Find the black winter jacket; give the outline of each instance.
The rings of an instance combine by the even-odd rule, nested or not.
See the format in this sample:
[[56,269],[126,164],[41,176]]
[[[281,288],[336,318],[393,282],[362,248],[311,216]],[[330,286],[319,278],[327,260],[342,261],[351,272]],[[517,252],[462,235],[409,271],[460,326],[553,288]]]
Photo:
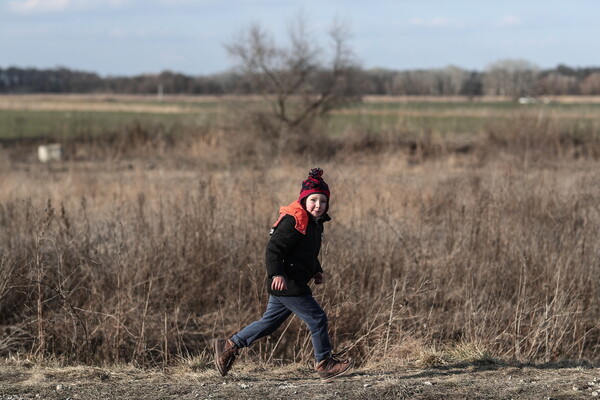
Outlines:
[[[282,207],[282,216],[273,228],[270,239],[266,248],[266,263],[268,279],[268,293],[279,296],[297,296],[313,294],[308,284],[315,274],[323,272],[318,257],[321,245],[323,230],[323,223],[330,220],[329,216],[325,214],[317,220],[311,216],[296,202],[289,207]],[[288,289],[280,291],[271,290],[272,277],[276,275],[284,275]],[[294,211],[296,215],[285,214],[285,209]],[[300,218],[304,221],[305,225],[301,224]],[[307,218],[300,213],[306,213]]]

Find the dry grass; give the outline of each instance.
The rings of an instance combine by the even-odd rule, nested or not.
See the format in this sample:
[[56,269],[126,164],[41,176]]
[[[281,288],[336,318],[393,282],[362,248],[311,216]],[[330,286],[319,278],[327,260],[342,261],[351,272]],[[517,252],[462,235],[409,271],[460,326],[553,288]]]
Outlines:
[[[450,103],[481,102],[481,103],[504,102],[509,102],[515,100],[509,96],[480,96],[476,97],[462,96],[383,96],[371,95],[363,97],[365,102],[394,102],[427,102]],[[553,102],[569,104],[578,103],[596,103],[600,102],[600,96],[587,96],[579,95],[575,96],[559,95],[557,96],[544,96],[544,99],[547,99]]]
[[[212,337],[228,335],[260,316],[265,305],[263,253],[271,223],[276,219],[278,207],[293,200],[307,171],[318,161],[332,189],[332,221],[327,227],[321,256],[327,283],[314,292],[330,316],[330,332],[338,350],[345,347],[364,364],[423,358],[423,363],[502,358],[526,361],[597,358],[600,351],[600,294],[599,201],[597,132],[575,137],[547,121],[520,119],[491,127],[458,153],[440,136],[417,135],[408,141],[402,132],[372,136],[350,131],[341,142],[331,141],[327,158],[310,152],[273,158],[255,149],[235,147],[239,132],[207,132],[167,145],[164,138],[140,136],[137,142],[109,159],[114,142],[72,143],[72,152],[106,154],[92,161],[75,160],[47,166],[8,158],[0,167],[0,322],[3,326],[1,353],[58,358],[63,362],[96,364],[130,362],[143,366],[188,363],[193,370],[208,364],[207,348]],[[311,359],[312,350],[307,329],[294,318],[272,337],[258,342],[243,357],[261,365],[289,361],[304,363]]]

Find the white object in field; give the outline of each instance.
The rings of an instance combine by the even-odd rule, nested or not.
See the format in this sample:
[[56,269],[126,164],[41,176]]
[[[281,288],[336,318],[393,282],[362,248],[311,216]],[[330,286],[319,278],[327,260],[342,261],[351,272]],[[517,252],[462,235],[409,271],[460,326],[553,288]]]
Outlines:
[[519,104],[533,104],[537,103],[537,99],[533,97],[520,97],[518,100]]
[[62,145],[58,144],[50,144],[46,145],[40,145],[38,148],[38,157],[41,162],[45,163],[51,161],[61,161],[63,156],[63,149]]

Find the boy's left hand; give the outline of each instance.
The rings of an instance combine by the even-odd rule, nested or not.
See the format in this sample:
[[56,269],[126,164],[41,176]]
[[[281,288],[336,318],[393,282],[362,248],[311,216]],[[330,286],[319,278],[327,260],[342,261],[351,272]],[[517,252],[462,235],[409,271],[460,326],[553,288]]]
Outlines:
[[314,282],[317,285],[319,285],[323,283],[323,274],[319,272],[313,276]]

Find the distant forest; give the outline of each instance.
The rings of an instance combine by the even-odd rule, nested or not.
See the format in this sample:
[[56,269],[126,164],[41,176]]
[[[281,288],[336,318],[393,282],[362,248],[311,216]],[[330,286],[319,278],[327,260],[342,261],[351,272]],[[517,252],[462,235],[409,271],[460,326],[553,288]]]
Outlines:
[[[449,96],[455,95],[468,96],[495,95],[518,97],[523,96],[568,95],[600,95],[600,67],[576,68],[560,65],[553,69],[540,70],[525,60],[502,60],[492,64],[483,72],[467,70],[452,66],[440,69],[407,70],[401,71],[382,69],[356,70],[360,86],[357,91],[367,95],[408,95]],[[10,67],[5,69],[0,68],[0,93],[24,94],[29,93],[103,93],[126,94],[156,94],[160,86],[164,94],[210,95],[241,94],[254,94],[252,83],[242,73],[228,72],[204,76],[193,76],[167,71],[157,74],[149,74],[127,77],[102,77],[95,73],[72,70],[66,68],[44,69]]]

